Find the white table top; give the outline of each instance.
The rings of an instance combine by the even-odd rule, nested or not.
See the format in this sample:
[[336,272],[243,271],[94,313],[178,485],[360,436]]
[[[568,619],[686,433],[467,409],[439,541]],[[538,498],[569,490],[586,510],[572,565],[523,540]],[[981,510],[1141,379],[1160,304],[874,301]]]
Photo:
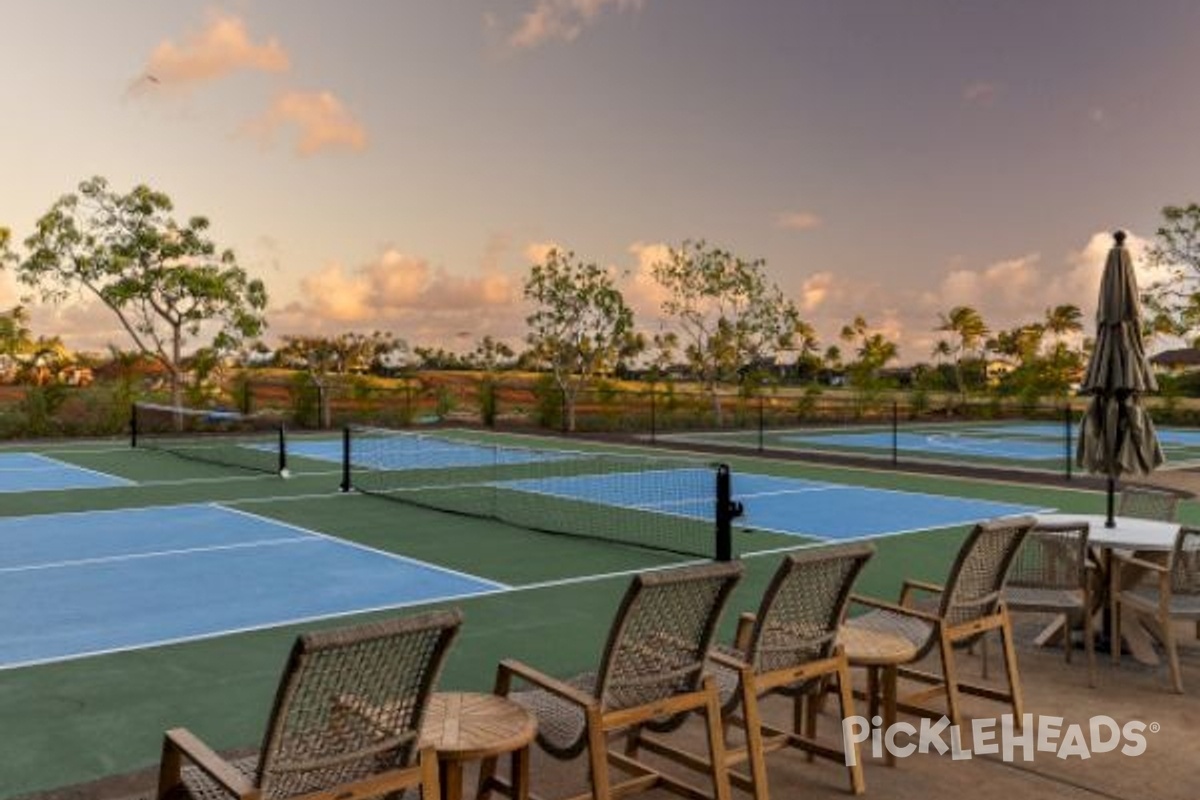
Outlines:
[[1097,546],[1141,550],[1169,551],[1173,549],[1180,527],[1179,523],[1118,516],[1114,518],[1115,528],[1106,527],[1107,516],[1069,513],[1046,513],[1035,515],[1038,521],[1049,524],[1059,524],[1075,522],[1087,522],[1089,526],[1089,542]]

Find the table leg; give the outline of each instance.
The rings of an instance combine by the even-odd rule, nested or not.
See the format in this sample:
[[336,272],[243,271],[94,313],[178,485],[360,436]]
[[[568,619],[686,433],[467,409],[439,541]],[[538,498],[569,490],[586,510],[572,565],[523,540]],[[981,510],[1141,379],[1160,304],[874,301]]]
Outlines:
[[439,760],[439,769],[443,800],[462,800],[463,792],[463,770],[461,762],[455,761],[445,761]]
[[525,746],[514,751],[511,756],[511,797],[515,800],[529,800],[530,772],[530,758],[529,747]]

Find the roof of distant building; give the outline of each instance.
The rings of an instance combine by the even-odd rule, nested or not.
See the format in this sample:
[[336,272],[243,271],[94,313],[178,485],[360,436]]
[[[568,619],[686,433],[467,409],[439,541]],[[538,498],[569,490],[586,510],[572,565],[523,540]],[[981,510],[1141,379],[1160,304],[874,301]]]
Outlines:
[[1149,358],[1152,364],[1163,366],[1187,366],[1200,365],[1200,349],[1192,348],[1179,348],[1161,352]]

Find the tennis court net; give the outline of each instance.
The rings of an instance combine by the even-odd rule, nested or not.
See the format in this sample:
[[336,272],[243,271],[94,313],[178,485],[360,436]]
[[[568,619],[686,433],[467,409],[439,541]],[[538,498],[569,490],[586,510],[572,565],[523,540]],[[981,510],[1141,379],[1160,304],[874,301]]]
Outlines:
[[183,458],[287,476],[287,453],[285,429],[278,416],[247,415],[229,411],[180,407],[137,402],[133,407],[131,418],[131,445],[136,448],[169,452]]
[[587,537],[675,553],[713,558],[729,558],[729,524],[719,509],[733,507],[728,499],[729,469],[701,461],[603,453],[513,447],[441,435],[420,434],[377,428],[354,427],[344,430],[342,488],[445,511],[502,521],[525,529]]

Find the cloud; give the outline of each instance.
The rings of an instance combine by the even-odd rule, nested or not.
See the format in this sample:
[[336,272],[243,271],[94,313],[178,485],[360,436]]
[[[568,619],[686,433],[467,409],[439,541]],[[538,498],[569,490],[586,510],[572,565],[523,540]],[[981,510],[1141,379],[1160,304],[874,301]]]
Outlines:
[[278,95],[265,114],[244,126],[247,133],[265,143],[272,142],[281,128],[296,128],[296,153],[302,156],[309,156],[326,149],[343,148],[359,152],[366,149],[368,140],[366,130],[348,111],[337,96],[328,91],[314,92],[287,91]]
[[1000,92],[1002,87],[996,83],[980,81],[969,84],[963,89],[962,96],[963,101],[967,104],[987,107],[993,104]]
[[813,274],[805,279],[801,286],[800,301],[800,310],[807,312],[815,311],[822,306],[829,294],[835,279],[832,272],[824,271]]
[[239,17],[219,11],[210,11],[204,28],[188,34],[179,45],[169,39],[160,42],[153,50],[140,77],[131,86],[131,92],[143,93],[154,87],[185,87],[222,78],[238,71],[286,72],[290,67],[289,55],[278,41],[272,37],[261,43],[252,42],[244,21]]
[[[628,9],[639,10],[643,7],[645,0],[535,0],[533,7],[523,14],[519,23],[505,39],[506,43],[510,48],[522,50],[532,49],[550,41],[571,42],[577,39],[588,25],[592,24],[606,7],[612,7],[620,12]],[[495,28],[500,25],[494,14],[487,14],[484,19],[486,27]]]
[[523,251],[523,254],[528,264],[539,264],[544,261],[552,250],[559,250],[563,249],[558,243],[551,241],[543,241],[541,242],[532,242],[526,245]]
[[825,222],[821,217],[811,212],[803,211],[786,211],[777,214],[775,223],[777,227],[790,230],[802,231],[814,229],[822,226]]
[[[506,308],[509,313],[519,294],[515,279],[491,266],[482,267],[478,275],[461,276],[431,265],[427,260],[390,248],[369,264],[351,268],[333,262],[300,279],[301,298],[291,310],[300,314],[299,320],[321,320],[339,325],[385,325],[413,315],[449,313],[469,315],[481,308]],[[478,331],[479,326],[467,325]]]

